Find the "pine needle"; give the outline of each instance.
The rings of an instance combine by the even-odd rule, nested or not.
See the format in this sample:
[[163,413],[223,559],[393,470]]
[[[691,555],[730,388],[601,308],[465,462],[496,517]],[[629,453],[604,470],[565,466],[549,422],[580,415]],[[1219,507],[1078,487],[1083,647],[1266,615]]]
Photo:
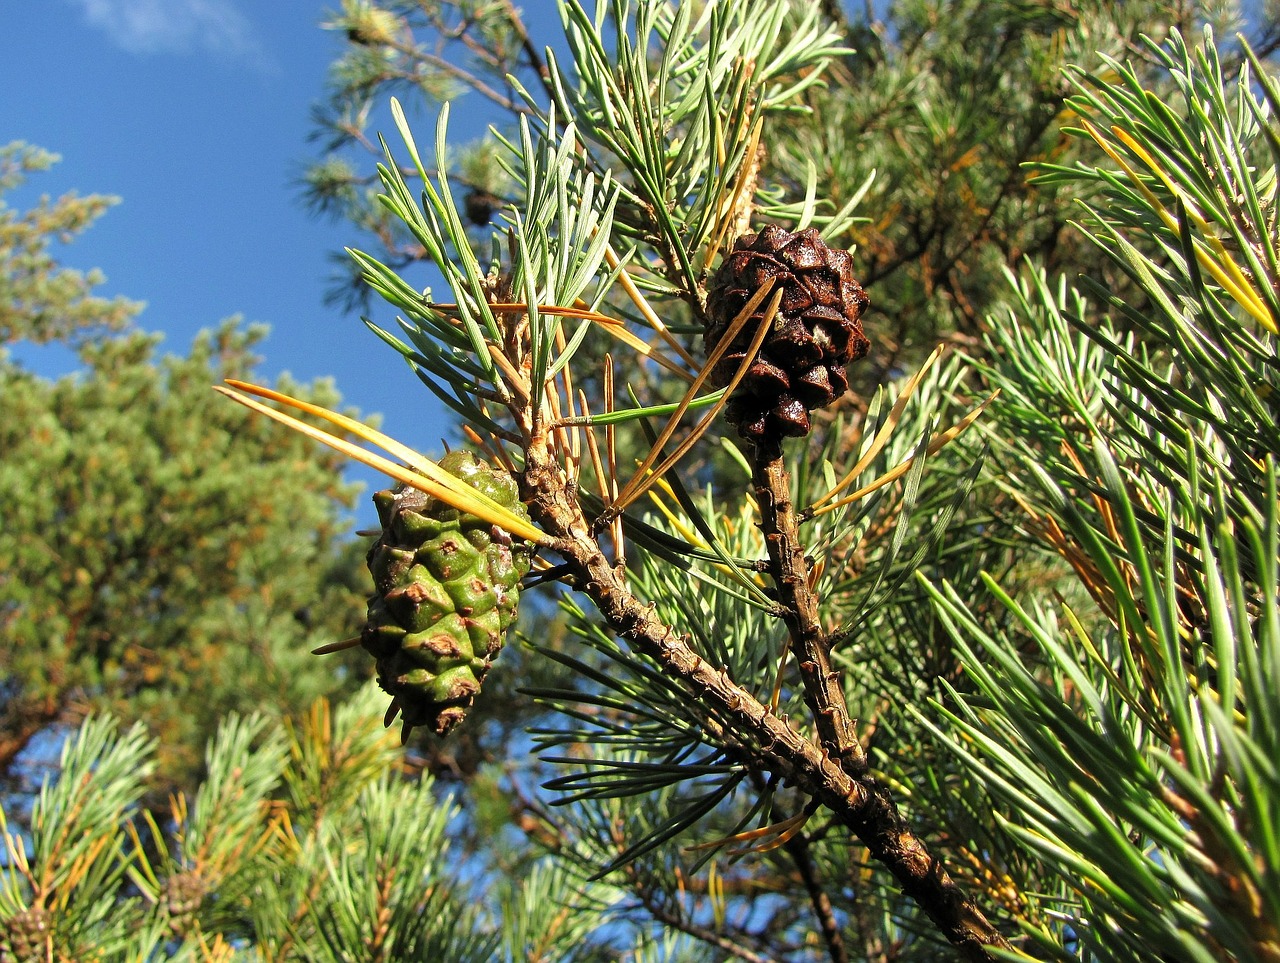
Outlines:
[[357,647],[361,644],[361,637],[357,636],[343,640],[326,643],[310,651],[312,655],[325,655],[347,650]]
[[410,470],[336,436],[227,388],[215,385],[213,389],[226,396],[405,484],[432,496],[461,511],[478,516],[510,533],[538,544],[547,544],[547,536],[527,521],[447,472],[416,452],[373,429],[345,416],[266,388],[228,378],[227,383],[243,391],[285,404],[326,420],[400,458],[410,466]]

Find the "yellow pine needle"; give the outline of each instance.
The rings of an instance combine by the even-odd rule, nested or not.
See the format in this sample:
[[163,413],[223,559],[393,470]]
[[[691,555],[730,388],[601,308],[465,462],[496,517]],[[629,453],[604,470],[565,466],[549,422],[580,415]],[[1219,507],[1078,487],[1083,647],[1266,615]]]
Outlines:
[[[137,887],[144,892],[156,890],[160,885],[158,877],[148,860],[143,859],[130,866],[126,871]],[[146,851],[137,824],[134,820],[126,820],[122,826],[134,851],[140,853]],[[157,839],[164,837],[150,811],[143,809],[142,817]]]
[[[776,278],[769,278],[751,297],[729,327],[686,392],[638,470],[611,507],[620,512],[639,497],[690,449],[713,422],[738,384],[745,375],[772,325],[782,298],[782,290],[774,291]],[[738,333],[760,304],[773,291],[772,297],[745,356],[721,397],[673,453],[651,472],[661,450],[674,433],[680,420],[720,359],[729,349]]]
[[779,706],[782,687],[792,640],[789,633],[784,639],[777,665],[777,669],[769,703],[771,710],[776,713]]
[[1100,653],[1088,632],[1080,621],[1072,607],[1062,601],[1062,607],[1067,626],[1067,630],[1098,668],[1107,678],[1109,683],[1131,704],[1137,703],[1130,687],[1105,657]]
[[221,934],[215,934],[212,945],[208,944],[205,937],[202,933],[198,938],[200,943],[200,949],[205,963],[223,963],[233,959],[237,952],[230,944],[226,942]]
[[764,853],[783,845],[802,829],[813,813],[807,809],[795,815],[777,823],[711,841],[684,847],[688,852],[719,847],[733,843],[749,843],[762,838],[774,837],[767,842],[759,845],[730,851],[729,855],[735,857],[752,853]]
[[[611,504],[618,494],[616,429],[614,425],[607,423],[604,427],[605,437],[605,457],[608,470],[607,489],[602,479],[602,493],[605,505]],[[604,357],[603,381],[604,385],[603,403],[605,414],[612,414],[614,410],[614,362],[611,354],[606,353]],[[620,571],[625,562],[626,545],[621,517],[620,513],[610,524],[617,563]]]
[[[380,432],[349,417],[314,404],[297,399],[272,389],[233,379],[227,379],[226,384],[239,391],[289,406],[334,424],[364,440],[376,445],[441,484],[448,484],[448,475],[415,451]],[[215,387],[219,391],[240,401],[234,392]]]
[[1236,263],[1194,203],[1172,180],[1143,146],[1125,131],[1117,127],[1112,127],[1112,133],[1142,160],[1147,166],[1165,185],[1170,192],[1180,198],[1191,220],[1199,228],[1218,260],[1211,259],[1208,253],[1196,246],[1197,260],[1214,276],[1241,306],[1275,334],[1276,329],[1265,304],[1245,273]]
[[1208,271],[1237,303],[1271,333],[1280,335],[1280,330],[1265,304],[1252,283],[1218,239],[1211,236],[1208,242],[1219,257],[1214,259],[1203,247],[1205,242],[1199,238],[1192,238],[1196,259],[1204,269]]
[[[1206,237],[1193,239],[1193,247],[1197,261],[1247,313],[1273,334],[1280,334],[1280,330],[1261,297],[1248,278],[1213,232],[1194,204],[1168,176],[1151,155],[1126,132],[1113,126],[1111,132],[1142,160],[1167,189],[1181,200],[1191,219]],[[1086,120],[1081,120],[1082,125],[1092,138],[1119,166],[1171,232],[1179,233],[1177,218],[1167,210],[1133,168],[1103,136],[1100,131]],[[1203,247],[1206,243],[1213,248],[1216,259]]]
[[656,483],[662,490],[661,494],[652,490],[648,491],[648,496],[658,510],[669,522],[677,533],[690,544],[700,548],[708,548],[701,536],[688,526],[668,505],[668,498],[674,500],[674,493],[668,483],[664,479]]
[[704,264],[709,268],[725,239],[725,235],[731,225],[735,222],[742,203],[742,196],[748,185],[754,170],[758,174],[756,159],[763,124],[758,118],[754,118],[746,151],[733,189],[726,201],[719,217],[719,223],[706,252]]
[[520,407],[525,407],[529,403],[531,390],[528,379],[523,376],[514,366],[500,347],[491,343],[486,346],[491,359],[502,371],[507,384],[515,394],[515,404]]
[[1190,218],[1201,231],[1210,233],[1210,225],[1193,202],[1177,184],[1173,181],[1150,153],[1124,129],[1113,125],[1110,129],[1111,133],[1122,143],[1129,148],[1164,185],[1169,192],[1182,200]]
[[69,905],[73,895],[98,860],[104,849],[114,841],[106,835],[95,838],[69,863],[64,865],[64,877],[55,895],[57,909],[65,911]]
[[726,915],[727,904],[725,899],[723,878],[717,870],[716,863],[713,859],[708,869],[707,894],[712,907],[715,932],[722,932]]
[[[592,426],[588,422],[584,432],[588,456],[596,481],[596,486],[603,503],[608,504],[609,498],[607,480],[602,459]],[[579,389],[579,406],[584,420],[589,419],[591,414],[589,402],[585,392]]]
[[[812,516],[816,517],[856,501],[896,480],[908,471],[914,462],[916,456],[911,456],[894,468],[866,486],[837,501],[812,512]],[[933,435],[927,447],[927,456],[931,456],[948,444],[970,427],[992,401],[1000,394],[996,391],[951,428]]]
[[656,351],[647,343],[615,319],[609,319],[611,323],[603,326],[603,330],[640,356],[654,361],[668,371],[687,382],[693,378],[687,369],[660,351]]
[[[565,405],[571,418],[575,417],[574,404],[575,390],[573,380],[572,367],[566,363],[558,373],[562,386],[565,398]],[[558,326],[555,331],[556,350],[561,354],[566,350],[567,344],[563,326]]]
[[[673,336],[639,289],[624,266],[618,275],[618,281],[646,322],[675,354],[691,368],[697,368],[696,363],[676,337]],[[620,259],[610,244],[605,248],[605,259],[611,271],[619,269]],[[687,379],[688,373],[660,354],[653,353],[654,359],[680,373]],[[641,341],[645,356],[651,356],[650,348]]]
[[810,569],[807,578],[807,584],[810,591],[815,591],[817,585],[825,571],[826,563],[826,558],[818,558]]
[[692,380],[692,375],[683,367],[659,351],[654,351],[650,345],[625,328],[611,326],[604,329],[609,334],[644,358],[648,358],[656,362],[664,368],[686,382]]
[[[434,497],[459,510],[477,516],[513,534],[538,544],[547,544],[547,537],[532,524],[442,469],[421,455],[378,431],[345,416],[266,388],[228,379],[228,383],[241,391],[215,386],[214,390],[234,400],[401,482]],[[403,466],[250,398],[247,393],[285,404],[326,420],[398,457],[410,467]]]
[[869,449],[838,483],[812,505],[815,509],[834,497],[864,471],[884,447],[899,423],[908,402],[927,372],[942,356],[946,350],[945,346],[939,345],[925,361],[921,367],[910,379],[891,410],[884,424],[875,436]]
[[570,446],[565,430],[560,422],[561,414],[560,398],[556,383],[552,380],[544,383],[542,392],[544,400],[543,413],[538,414],[540,418],[544,417],[549,422],[552,439],[552,446],[564,455],[565,466],[570,478],[576,482],[577,474],[577,464],[570,451]]
[[1133,184],[1170,229],[1177,230],[1176,219],[1167,212],[1157,197],[1141,179],[1137,173],[1111,144],[1106,140],[1098,129],[1087,120],[1082,119],[1081,124],[1090,136],[1122,169]]
[[782,829],[771,841],[759,845],[736,849],[729,851],[728,855],[735,858],[750,854],[760,854],[768,852],[783,846],[802,830],[810,817],[810,813],[803,812],[771,827],[775,830]]
[[0,827],[4,828],[3,834],[6,857],[8,861],[7,865],[14,868],[21,875],[28,878],[32,876],[26,849],[20,836],[9,832],[2,813],[0,813]]
[[[674,491],[666,480],[662,479],[656,483],[662,494],[649,490],[648,496],[658,510],[669,522],[676,533],[693,547],[708,551],[712,551],[712,546],[707,543],[701,534],[690,527],[670,506],[670,502],[676,502]],[[711,570],[730,578],[736,577],[730,566],[722,562],[710,563]],[[720,516],[726,531],[732,533],[733,527],[732,520],[727,516]],[[757,574],[754,579],[763,586],[763,579]]]
[[287,808],[281,806],[277,808],[279,817],[275,824],[277,838],[282,846],[297,850],[299,845]]
[[[584,432],[588,454],[596,480],[596,486],[601,498],[602,504],[608,504],[612,496],[610,477],[606,472],[604,463],[593,427],[588,424]],[[617,523],[619,520],[615,518],[610,524],[609,531],[615,554],[622,551]],[[590,409],[586,393],[579,389],[580,405],[584,418],[590,416]],[[611,387],[608,383],[608,377],[606,374],[606,390]]]
[[[570,455],[571,463],[576,467],[572,477],[576,484],[580,471],[582,458],[581,431],[568,428],[562,423],[561,412],[556,409],[555,414],[554,432],[565,442]],[[575,408],[574,387],[571,365],[565,364],[559,372],[558,378],[563,390],[565,411],[570,421],[576,420],[577,412]],[[558,326],[555,331],[556,350],[562,355],[567,347],[563,326]],[[548,394],[553,396],[557,394],[554,381],[547,384]],[[554,401],[558,405],[559,401],[558,396]]]

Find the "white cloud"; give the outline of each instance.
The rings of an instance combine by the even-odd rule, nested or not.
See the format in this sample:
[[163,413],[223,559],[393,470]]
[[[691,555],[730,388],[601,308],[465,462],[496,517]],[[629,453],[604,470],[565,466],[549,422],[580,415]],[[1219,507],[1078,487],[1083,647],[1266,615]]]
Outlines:
[[232,0],[70,0],[83,11],[87,24],[104,31],[114,44],[129,53],[186,53],[203,50],[254,63],[257,67],[267,67],[268,60],[255,36],[250,22],[235,6]]

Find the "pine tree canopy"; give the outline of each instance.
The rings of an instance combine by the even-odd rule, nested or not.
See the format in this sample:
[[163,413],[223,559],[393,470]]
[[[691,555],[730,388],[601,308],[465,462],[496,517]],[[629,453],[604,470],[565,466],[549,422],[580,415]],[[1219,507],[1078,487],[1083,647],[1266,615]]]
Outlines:
[[[266,511],[288,473],[333,472],[342,455],[382,470],[365,627],[321,648],[378,679],[335,710],[324,700],[276,725],[269,713],[227,715],[208,746],[204,781],[161,814],[137,801],[164,745],[99,713],[82,724],[22,826],[6,812],[0,899],[4,958],[752,961],[1280,961],[1280,302],[1278,10],[1251,19],[1244,5],[936,0],[867,5],[860,15],[797,0],[557,2],[560,34],[534,38],[512,3],[346,0],[328,23],[348,40],[318,118],[327,154],[309,176],[310,201],[366,233],[348,255],[372,333],[461,419],[467,447],[436,460],[336,410],[321,390],[253,384],[216,350],[189,363],[226,381],[195,407],[201,433],[231,421],[258,446],[234,480],[259,528],[242,542],[220,530],[222,557],[246,560],[231,582],[242,645],[272,645],[281,685],[307,676],[297,625],[272,620],[253,558],[302,557],[296,600],[321,591],[330,529]],[[427,747],[471,729],[498,733],[449,789],[422,770]],[[500,113],[490,138],[454,153],[449,124],[462,97],[484,98]],[[200,539],[178,549],[162,580],[107,601],[182,605],[186,562]],[[6,610],[55,619],[76,582],[62,568]],[[161,650],[177,662],[204,657],[197,621]],[[131,483],[121,480],[103,506],[129,531]],[[22,527],[28,548],[65,526],[57,513]],[[97,667],[146,672],[106,645]],[[434,129],[409,118],[439,102]]]
[[[164,784],[192,784],[205,743],[223,713],[263,706],[275,717],[302,710],[319,694],[335,691],[343,680],[305,653],[356,622],[363,580],[345,516],[354,496],[337,456],[318,458],[304,439],[218,404],[207,388],[211,381],[251,375],[257,362],[252,351],[266,329],[230,321],[201,335],[187,356],[156,357],[158,338],[135,330],[104,337],[137,310],[129,301],[97,299],[85,293],[94,273],[81,274],[50,261],[45,247],[54,236],[84,228],[106,201],[65,199],[20,216],[4,213],[14,245],[0,247],[0,271],[13,340],[71,339],[79,343],[80,371],[54,381],[0,356],[0,452],[0,636],[0,776],[21,782],[16,764],[34,739],[54,726],[74,726],[91,711],[111,710],[126,720],[144,720],[160,743],[158,772]],[[339,398],[329,383],[304,386],[285,380],[280,385],[332,406]],[[49,158],[32,147],[5,155],[21,168],[36,169]]]
[[[46,195],[34,208],[24,212],[13,211],[0,198],[0,346],[22,340],[43,343],[58,340],[72,340],[124,327],[142,306],[123,298],[105,299],[90,293],[104,279],[99,271],[82,272],[58,265],[49,250],[51,241],[68,242],[90,225],[119,199],[101,195],[80,197],[72,192],[52,202]],[[0,147],[0,197],[21,185],[29,174],[46,170],[60,159],[57,155],[18,141]]]

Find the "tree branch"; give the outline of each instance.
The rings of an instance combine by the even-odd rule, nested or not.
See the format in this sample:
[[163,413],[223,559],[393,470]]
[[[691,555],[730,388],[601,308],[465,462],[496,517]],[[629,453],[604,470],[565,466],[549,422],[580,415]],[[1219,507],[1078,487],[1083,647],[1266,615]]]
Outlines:
[[990,947],[1008,948],[1008,942],[964,894],[942,865],[914,834],[882,785],[853,778],[834,759],[730,678],[726,669],[713,667],[694,652],[674,628],[655,617],[652,606],[644,606],[623,582],[599,546],[543,431],[531,436],[525,447],[524,485],[534,520],[554,539],[553,546],[565,559],[575,584],[590,597],[608,626],[637,650],[653,660],[721,719],[760,768],[789,780],[828,807],[893,874],[906,894],[915,901],[968,961],[991,963]]
[[807,892],[831,959],[833,963],[848,963],[849,959],[840,929],[836,920],[830,898],[817,877],[809,849],[808,837],[801,831],[784,843],[784,848],[795,865]]
[[824,748],[853,779],[860,779],[867,772],[867,760],[854,731],[840,683],[830,664],[828,646],[819,622],[817,601],[809,581],[810,569],[799,539],[797,514],[790,494],[790,475],[783,461],[780,444],[767,449],[757,446],[751,450],[752,481],[761,515],[761,525],[770,559],[770,570],[801,673],[806,703],[813,715]]
[[683,913],[670,911],[663,902],[655,898],[651,888],[633,872],[629,872],[633,891],[643,907],[655,920],[717,948],[733,958],[751,963],[769,963],[770,959],[706,927],[698,925],[685,917]]
[[555,92],[551,80],[549,69],[542,57],[533,44],[518,11],[511,0],[502,0],[510,25],[516,32],[520,40],[522,48],[531,66],[538,75],[541,83],[550,101],[555,102]]

